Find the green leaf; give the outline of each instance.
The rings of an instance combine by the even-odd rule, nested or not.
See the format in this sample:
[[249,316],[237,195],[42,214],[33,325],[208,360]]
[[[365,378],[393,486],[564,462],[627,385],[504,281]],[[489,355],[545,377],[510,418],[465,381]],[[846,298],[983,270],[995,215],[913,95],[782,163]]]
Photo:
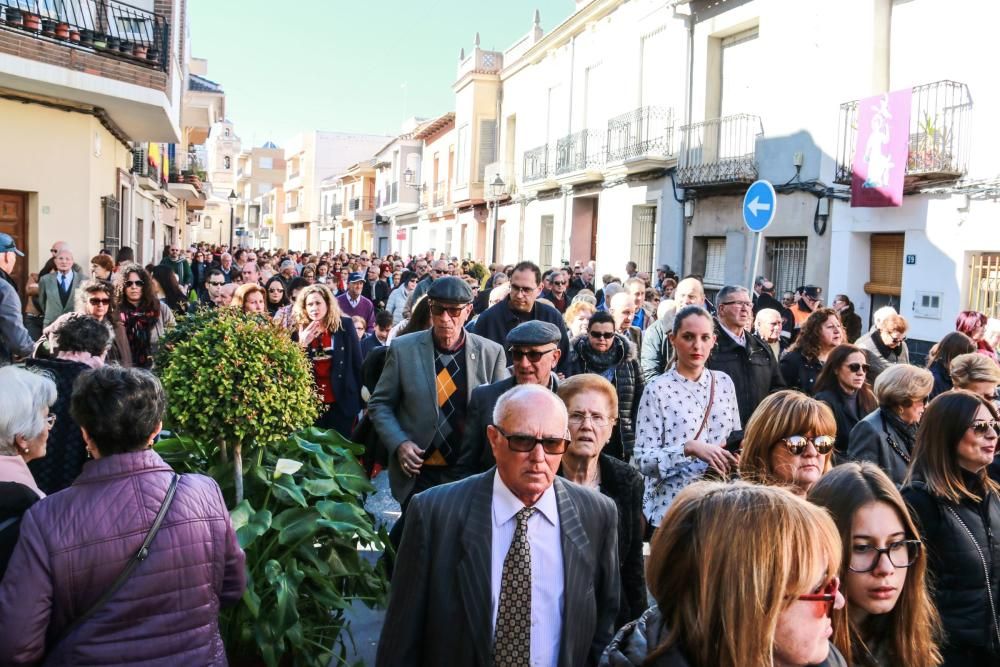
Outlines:
[[231,511],[231,519],[241,548],[246,549],[260,536],[264,534],[272,525],[272,516],[270,510],[264,509],[258,512],[254,511],[248,500],[245,499]]
[[337,472],[336,477],[341,487],[348,491],[358,495],[374,492],[375,488],[370,481],[363,467],[354,458],[346,458],[337,464],[336,468]]
[[308,504],[301,490],[293,478],[287,475],[283,475],[273,481],[273,490],[277,496],[284,499],[306,508]]
[[247,585],[242,598],[252,616],[255,618],[259,617],[261,600],[254,589],[252,578],[248,578]]
[[291,544],[296,544],[312,535],[316,532],[320,518],[319,512],[313,508],[290,508],[282,512],[275,517],[272,525],[279,533],[279,542],[284,545]]
[[304,481],[302,485],[306,492],[313,496],[327,496],[339,490],[340,486],[335,478],[325,478],[323,479],[309,479]]

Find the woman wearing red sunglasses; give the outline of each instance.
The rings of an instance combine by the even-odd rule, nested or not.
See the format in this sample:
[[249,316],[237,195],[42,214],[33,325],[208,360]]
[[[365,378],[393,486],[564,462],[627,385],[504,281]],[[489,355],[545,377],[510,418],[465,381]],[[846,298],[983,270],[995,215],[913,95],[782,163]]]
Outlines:
[[841,544],[835,527],[827,512],[783,489],[743,483],[698,482],[683,489],[673,501],[653,539],[646,573],[648,587],[658,604],[621,629],[603,655],[599,665],[610,667],[654,666],[659,667],[843,667],[847,663],[829,640],[833,632],[831,614],[845,605],[836,574],[840,564]]
[[[927,558],[916,527],[897,488],[883,470],[872,462],[857,463],[851,462],[836,467],[815,485],[807,499],[829,511],[838,527],[843,545],[842,575],[847,607],[834,614],[834,641],[850,664],[862,667],[888,667],[896,665],[911,667],[935,667],[942,662],[937,644],[940,632],[940,619],[930,597],[926,580]],[[894,366],[878,377],[880,381],[899,366]]]
[[916,516],[928,554],[929,567],[934,583],[934,599],[941,617],[945,638],[942,648],[943,664],[947,667],[1000,665],[1000,626],[997,621],[1000,603],[1000,486],[988,476],[987,470],[996,453],[999,426],[997,409],[982,396],[962,390],[943,393],[928,405],[917,433],[912,463],[902,494]]

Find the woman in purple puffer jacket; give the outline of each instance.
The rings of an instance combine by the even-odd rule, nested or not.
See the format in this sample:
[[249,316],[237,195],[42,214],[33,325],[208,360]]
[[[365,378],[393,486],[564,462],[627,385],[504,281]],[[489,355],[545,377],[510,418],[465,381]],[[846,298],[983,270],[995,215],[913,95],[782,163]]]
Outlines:
[[65,634],[79,616],[85,614],[112,585],[143,542],[165,498],[173,477],[172,470],[150,447],[161,426],[165,400],[160,382],[146,371],[108,366],[80,375],[71,398],[71,414],[81,428],[91,460],[71,486],[34,504],[23,517],[19,539],[0,589],[0,664],[149,665],[226,665],[225,651],[217,623],[220,607],[238,602],[246,586],[245,557],[237,542],[219,487],[209,478],[198,475],[180,476],[175,495],[148,553],[117,592],[71,632]]

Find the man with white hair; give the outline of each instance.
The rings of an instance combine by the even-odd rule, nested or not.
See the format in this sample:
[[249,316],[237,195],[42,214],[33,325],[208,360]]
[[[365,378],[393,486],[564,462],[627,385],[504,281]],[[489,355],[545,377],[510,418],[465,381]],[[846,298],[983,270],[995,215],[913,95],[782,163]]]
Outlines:
[[618,292],[611,297],[608,310],[614,319],[615,330],[625,336],[640,350],[642,342],[642,330],[632,324],[636,309],[633,297],[629,292],[623,290]]
[[781,354],[782,330],[783,321],[781,315],[777,310],[766,308],[759,311],[756,316],[754,322],[754,331],[757,336],[769,346],[776,359],[780,359]]
[[47,327],[60,316],[68,312],[72,312],[75,307],[75,293],[86,278],[83,274],[73,270],[74,262],[73,253],[66,247],[57,252],[54,259],[55,271],[41,277],[38,286],[38,298],[43,317],[43,327]]
[[[656,377],[664,373],[672,357],[672,350],[668,336],[673,324],[673,317],[665,319],[660,317],[644,332],[640,355],[640,364],[647,384]],[[675,312],[688,305],[704,306],[705,296],[703,285],[697,278],[689,277],[679,282],[674,293],[675,297],[674,306]]]

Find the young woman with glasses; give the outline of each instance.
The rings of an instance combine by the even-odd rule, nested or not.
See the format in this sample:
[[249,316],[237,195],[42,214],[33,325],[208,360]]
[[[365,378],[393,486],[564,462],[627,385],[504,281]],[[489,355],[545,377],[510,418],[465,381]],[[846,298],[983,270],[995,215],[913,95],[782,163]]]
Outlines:
[[783,486],[798,495],[805,496],[815,483],[830,469],[836,434],[836,423],[833,413],[826,404],[793,390],[784,390],[768,396],[758,406],[745,429],[738,471],[742,479],[766,485]]
[[845,603],[837,576],[841,560],[841,542],[829,513],[783,489],[743,483],[700,482],[687,487],[677,496],[652,540],[646,575],[649,590],[657,604],[619,631],[601,657],[600,667],[635,667],[642,664],[663,667],[847,667],[843,657],[829,639],[834,631],[831,616],[843,609]]
[[705,369],[705,365],[716,341],[714,320],[701,306],[686,306],[677,313],[669,337],[675,353],[674,365],[647,385],[642,395],[637,413],[634,464],[645,477],[644,513],[651,526],[658,526],[670,503],[685,486],[703,477],[710,467],[726,478],[737,463],[737,457],[726,449],[728,441],[741,427],[734,385],[727,373]]
[[905,478],[911,459],[918,427],[925,410],[934,381],[930,372],[917,366],[897,364],[880,374],[875,383],[875,395],[879,407],[861,420],[850,433],[847,454],[851,460],[872,462],[881,468],[897,486],[901,486]]
[[891,667],[897,665],[912,667],[935,667],[942,662],[937,646],[941,621],[931,600],[926,579],[927,559],[917,529],[897,488],[885,473],[875,464],[850,462],[836,467],[813,487],[808,496],[810,501],[828,510],[837,525],[843,545],[842,590],[849,604],[833,614],[834,641],[851,665],[862,667]]
[[158,299],[155,294],[151,277],[141,265],[132,263],[125,265],[119,273],[117,286],[116,309],[127,339],[133,365],[138,368],[152,369],[159,341],[166,329],[174,326],[175,318],[170,306]]
[[968,667],[1000,664],[1000,626],[997,621],[1000,598],[1000,503],[997,496],[1000,486],[987,475],[987,467],[995,457],[999,427],[997,409],[981,396],[957,389],[938,396],[927,407],[917,434],[912,464],[902,494],[917,519],[928,554],[929,569],[934,583],[933,597],[940,615],[945,638],[941,650],[945,667]]
[[869,368],[864,351],[852,345],[838,345],[830,354],[814,386],[816,399],[825,403],[832,409],[836,422],[836,432],[835,455],[840,460],[846,458],[850,433],[857,423],[876,408],[876,398],[866,383],[866,376]]
[[615,388],[618,400],[617,423],[607,449],[608,454],[626,462],[631,459],[635,442],[635,424],[638,408],[638,399],[643,393],[645,382],[638,359],[638,351],[636,345],[622,334],[616,332],[614,317],[606,312],[596,312],[588,321],[586,334],[572,340],[570,348],[570,360],[567,366],[566,376],[572,376],[585,373],[594,373],[608,380]]

